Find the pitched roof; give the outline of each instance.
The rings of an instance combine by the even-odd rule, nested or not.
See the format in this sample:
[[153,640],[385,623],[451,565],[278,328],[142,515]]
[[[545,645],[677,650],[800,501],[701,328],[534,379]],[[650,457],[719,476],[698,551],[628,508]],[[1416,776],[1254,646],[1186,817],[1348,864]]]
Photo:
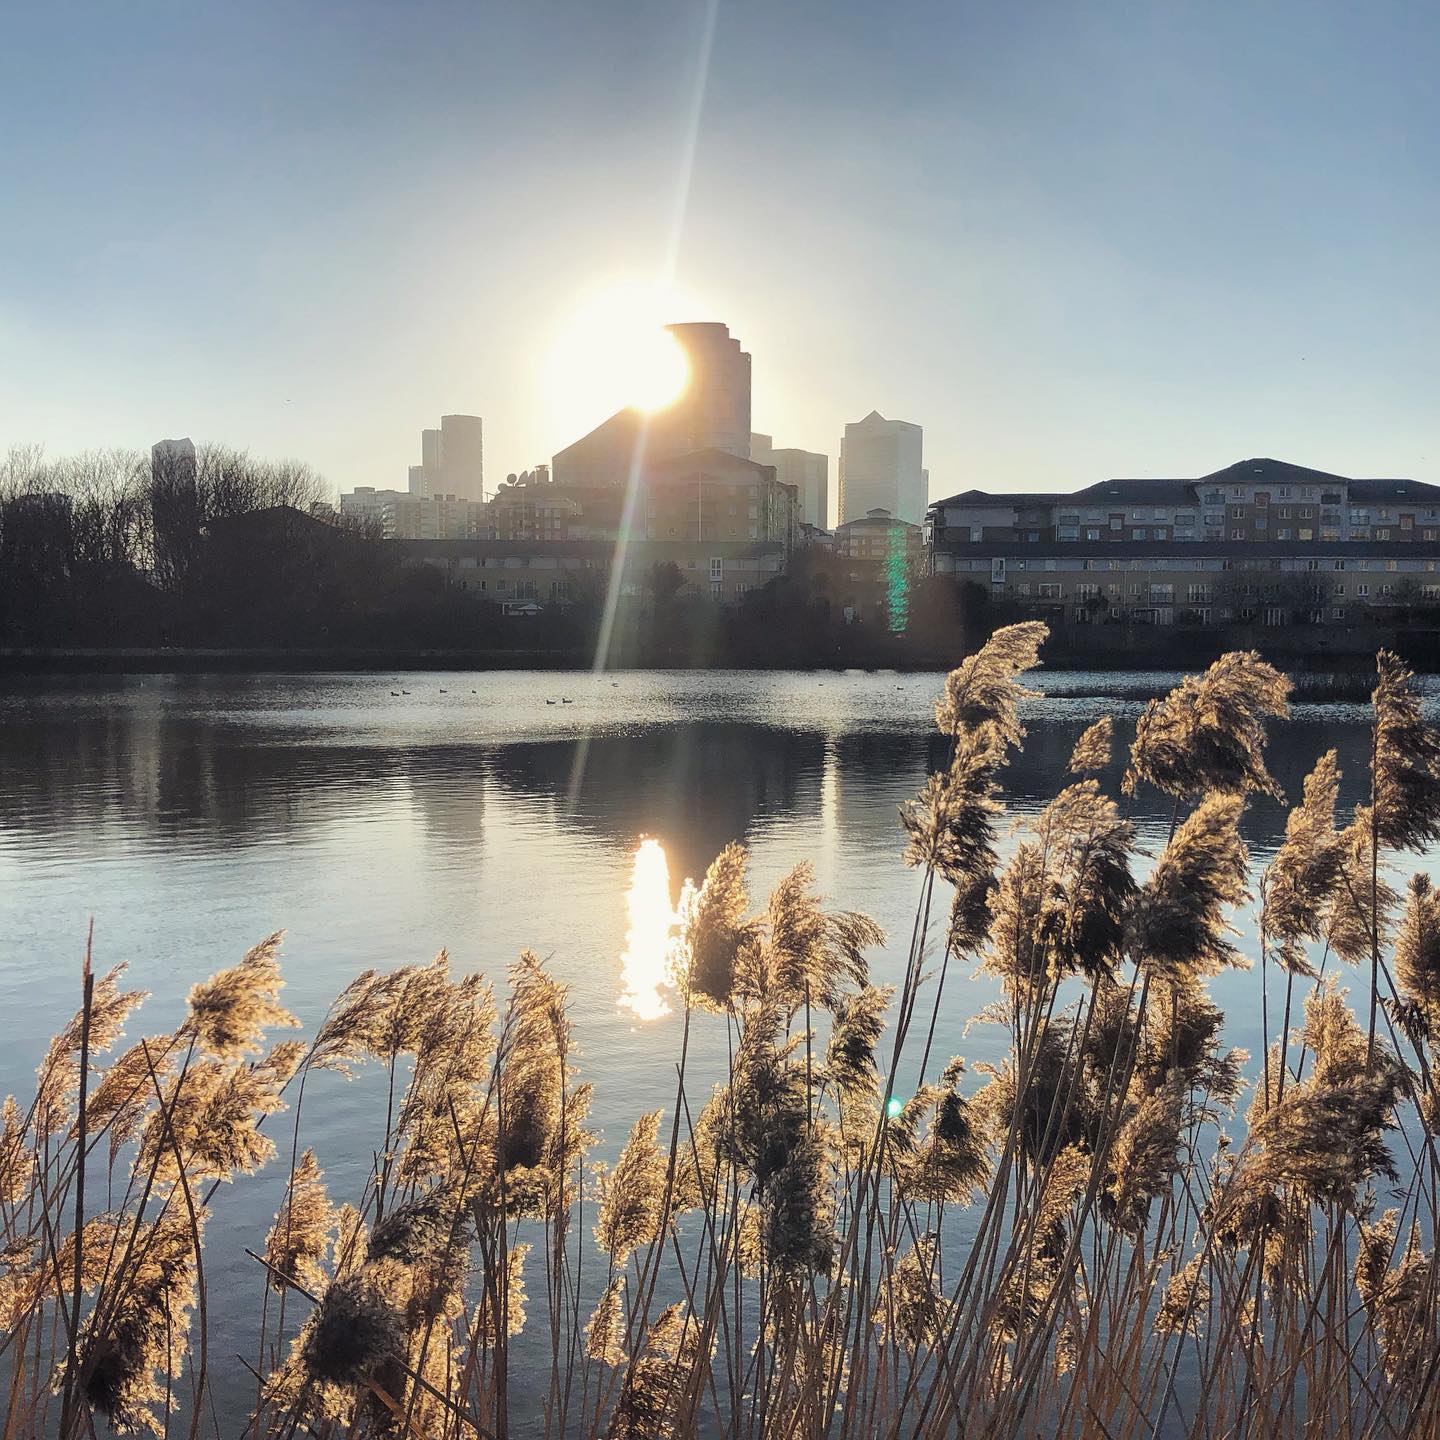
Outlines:
[[1199,483],[1250,484],[1262,483],[1285,484],[1307,484],[1344,483],[1347,477],[1265,457],[1257,457],[1236,462],[1222,469],[1200,477]]
[[1183,479],[1145,478],[1117,478],[1096,482],[1063,498],[1076,501],[1115,501],[1122,504],[1141,503],[1172,503],[1179,504],[1196,503],[1195,482]]
[[1349,498],[1353,500],[1422,500],[1440,503],[1440,486],[1411,479],[1352,479],[1347,482]]

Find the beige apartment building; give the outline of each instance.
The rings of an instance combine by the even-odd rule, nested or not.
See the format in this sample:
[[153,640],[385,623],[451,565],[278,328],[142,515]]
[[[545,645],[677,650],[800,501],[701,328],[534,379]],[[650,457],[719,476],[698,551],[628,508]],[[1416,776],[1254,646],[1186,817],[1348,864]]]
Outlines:
[[1196,479],[1111,479],[1067,493],[965,491],[932,504],[926,517],[937,549],[997,541],[1083,543],[1162,542],[1254,542],[1297,543],[1376,540],[1423,544],[1440,542],[1440,487],[1409,479],[1354,479],[1270,459],[1251,459]]
[[993,597],[1063,622],[1161,624],[1349,624],[1382,617],[1397,608],[1440,601],[1440,487],[1408,479],[1353,479],[1269,459],[1244,461],[1195,480],[1111,479],[1068,493],[1001,493],[972,490],[935,502],[927,519],[932,570],[983,586]]

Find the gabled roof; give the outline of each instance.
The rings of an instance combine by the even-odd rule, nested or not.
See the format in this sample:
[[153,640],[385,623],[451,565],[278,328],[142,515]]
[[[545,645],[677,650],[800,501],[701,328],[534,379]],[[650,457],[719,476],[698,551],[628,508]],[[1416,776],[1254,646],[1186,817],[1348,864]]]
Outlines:
[[1081,489],[1064,498],[1075,501],[1112,501],[1123,504],[1146,503],[1192,504],[1196,502],[1195,481],[1181,479],[1117,478],[1098,482]]
[[1265,457],[1257,457],[1241,461],[1201,477],[1198,483],[1213,484],[1326,484],[1345,483],[1347,477]]
[[949,505],[1037,505],[1059,503],[1070,498],[1070,494],[1055,492],[990,492],[978,489],[972,489],[952,496],[930,502],[928,509]]
[[1352,479],[1347,482],[1349,498],[1353,500],[1394,500],[1398,501],[1417,500],[1440,503],[1440,486],[1411,479]]

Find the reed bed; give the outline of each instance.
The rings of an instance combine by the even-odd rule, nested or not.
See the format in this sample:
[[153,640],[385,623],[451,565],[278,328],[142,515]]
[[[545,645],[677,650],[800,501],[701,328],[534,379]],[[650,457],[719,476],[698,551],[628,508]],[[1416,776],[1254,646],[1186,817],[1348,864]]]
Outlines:
[[[0,1351],[4,1437],[209,1434],[266,1437],[748,1436],[1428,1436],[1440,1433],[1436,1266],[1440,893],[1421,875],[1401,895],[1389,882],[1396,856],[1440,838],[1440,741],[1396,657],[1378,656],[1369,802],[1338,818],[1335,753],[1319,756],[1255,895],[1239,824],[1248,795],[1280,793],[1265,764],[1266,724],[1286,714],[1289,682],[1252,652],[1228,654],[1142,713],[1120,795],[1103,793],[1113,735],[1102,719],[1076,745],[1072,781],[1001,850],[1002,776],[1025,738],[1017,712],[1046,631],[1028,623],[1003,629],[949,676],[936,710],[947,760],[901,817],[919,896],[900,984],[877,989],[865,959],[883,937],[867,917],[828,906],[802,863],[760,904],[748,894],[746,851],[730,845],[682,900],[672,969],[684,1030],[669,1107],[639,1115],[613,1166],[595,1165],[565,986],[528,952],[510,968],[502,996],[445,960],[355,978],[308,1041],[291,1038],[274,935],[192,991],[179,1029],[117,1049],[140,995],[85,963],[81,1009],[50,1045],[29,1105],[7,1100],[0,1124]],[[203,1239],[222,1184],[267,1164],[288,1167],[283,1204],[251,1251],[260,1343],[249,1361],[213,1353]],[[302,1102],[310,1076],[379,1066],[388,1099],[361,1194],[331,1199]],[[1244,961],[1230,919],[1257,898],[1264,1056],[1229,1050],[1208,982]],[[936,1020],[976,965],[998,978],[1003,998],[976,1018],[1009,1037],[1003,1063],[977,1066],[935,1051]],[[1173,819],[1159,853],[1142,855],[1126,809],[1141,786],[1168,797]],[[713,1091],[687,1077],[691,1037],[703,1026],[726,1039],[729,1070]],[[216,1413],[217,1375],[241,1368],[250,1414]]]

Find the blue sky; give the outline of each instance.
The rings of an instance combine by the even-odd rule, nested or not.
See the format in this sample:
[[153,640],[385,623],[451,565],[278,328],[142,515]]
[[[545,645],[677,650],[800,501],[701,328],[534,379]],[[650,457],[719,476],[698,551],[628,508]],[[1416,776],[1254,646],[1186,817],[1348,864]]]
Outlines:
[[423,426],[447,410],[483,414],[489,479],[542,460],[604,414],[597,393],[546,394],[547,357],[569,314],[610,281],[673,272],[695,319],[723,319],[754,354],[754,423],[783,443],[837,454],[842,424],[873,409],[922,424],[935,495],[974,485],[1048,489],[1120,474],[1192,475],[1259,453],[1347,473],[1440,479],[1440,10],[1426,3],[1249,0],[828,4],[719,0],[692,165],[687,142],[708,18],[706,0],[531,0],[506,6],[438,0],[20,4],[0,14],[0,444],[41,442],[54,452],[182,434],[309,460],[336,486],[403,483]]

